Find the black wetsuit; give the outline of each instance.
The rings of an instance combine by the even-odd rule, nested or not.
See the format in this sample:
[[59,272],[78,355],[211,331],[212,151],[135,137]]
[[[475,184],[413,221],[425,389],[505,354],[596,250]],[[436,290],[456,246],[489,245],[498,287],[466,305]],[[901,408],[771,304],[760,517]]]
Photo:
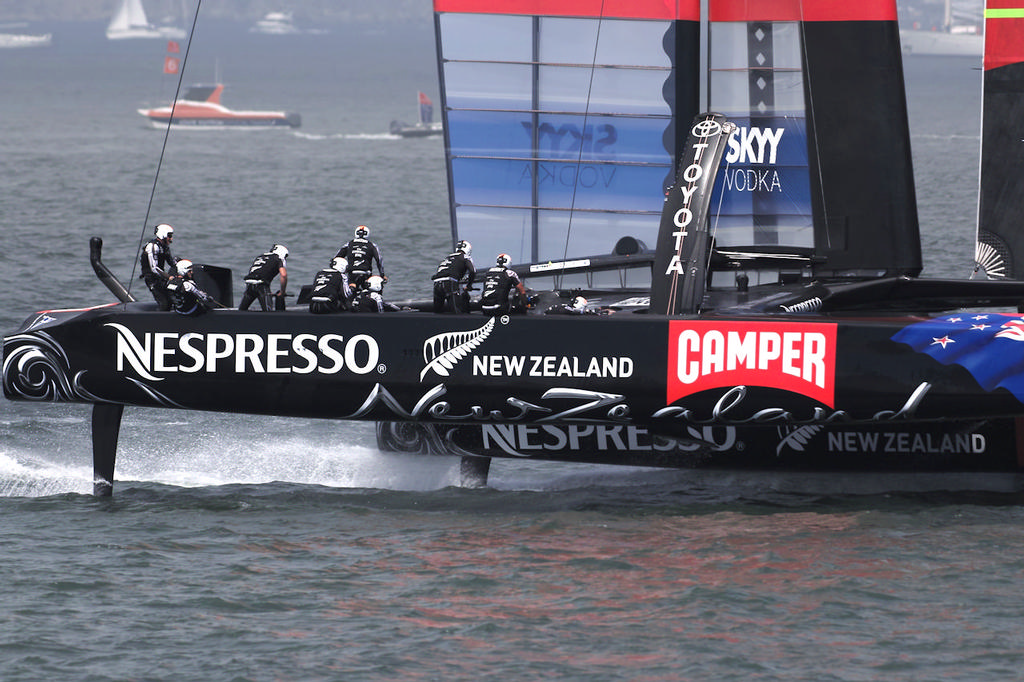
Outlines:
[[145,245],[140,257],[141,271],[141,277],[154,297],[160,310],[171,310],[172,302],[166,290],[166,285],[170,269],[174,266],[177,260],[171,253],[170,246],[158,238],[154,238]]
[[374,243],[365,238],[357,237],[345,244],[339,249],[335,257],[343,257],[347,259],[348,263],[346,270],[349,280],[350,286],[354,285],[357,291],[365,281],[372,273],[372,266],[375,261],[380,277],[385,278],[379,249]]
[[309,309],[311,313],[322,314],[336,312],[347,307],[349,291],[347,275],[332,268],[328,268],[320,271],[316,274],[310,300]]
[[360,312],[372,312],[376,313],[392,311],[396,311],[401,308],[393,304],[385,302],[382,296],[379,292],[374,292],[367,289],[362,289],[353,299],[351,305],[353,311]]
[[240,302],[239,310],[247,310],[253,301],[258,300],[263,311],[274,311],[275,307],[272,295],[270,291],[270,283],[282,267],[285,267],[285,262],[275,253],[269,252],[260,255],[254,261],[244,280],[246,287]]
[[511,310],[509,295],[511,290],[521,284],[521,280],[516,272],[503,266],[495,266],[488,270],[484,280],[483,289],[480,301],[482,310],[487,314],[492,315],[508,314]]
[[213,299],[190,279],[175,275],[168,279],[166,288],[172,302],[173,311],[188,316],[197,316],[203,314],[216,305]]
[[436,273],[432,278],[433,286],[433,308],[436,313],[446,312],[465,313],[469,311],[469,293],[463,286],[463,278],[466,286],[471,285],[475,276],[476,270],[471,257],[459,250],[445,257],[438,266]]
[[608,311],[603,311],[587,309],[578,309],[568,304],[557,304],[550,307],[544,311],[545,315],[605,315]]

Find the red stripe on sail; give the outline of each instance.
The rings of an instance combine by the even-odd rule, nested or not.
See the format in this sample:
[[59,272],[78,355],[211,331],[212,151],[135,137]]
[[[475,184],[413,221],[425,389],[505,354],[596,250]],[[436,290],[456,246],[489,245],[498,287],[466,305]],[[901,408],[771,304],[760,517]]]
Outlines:
[[588,17],[677,20],[700,20],[700,0],[434,0],[434,10],[438,12],[455,12],[497,14]]
[[984,69],[988,70],[1024,61],[1024,0],[988,0],[986,4],[985,23],[985,42]]
[[732,21],[897,21],[897,8],[895,0],[710,0],[709,17],[711,21],[721,22]]

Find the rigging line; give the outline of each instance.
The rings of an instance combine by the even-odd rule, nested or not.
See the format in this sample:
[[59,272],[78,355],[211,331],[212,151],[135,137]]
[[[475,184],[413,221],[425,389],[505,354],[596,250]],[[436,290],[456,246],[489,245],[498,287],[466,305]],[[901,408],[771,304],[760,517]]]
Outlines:
[[[717,233],[718,226],[720,221],[725,192],[724,188],[719,188],[719,202],[715,214],[713,227],[709,226],[709,230],[711,241],[707,250],[705,266],[706,266],[706,271],[710,271],[715,249],[713,246]],[[726,158],[725,173],[727,174],[731,165]],[[713,192],[715,185],[713,182],[711,186]],[[718,169],[715,170],[717,176]]]
[[136,255],[134,261],[131,276],[128,283],[128,291],[130,295],[132,283],[135,279],[136,268],[140,266],[140,258],[146,237],[146,230],[149,220],[164,156],[182,84],[192,40],[194,35],[202,0],[197,0],[192,26],[186,44],[185,50],[178,73],[179,77],[174,95],[162,145],[142,227]]
[[[570,206],[569,218],[562,258],[563,261],[567,259],[568,250],[571,233],[576,197],[580,179],[580,171],[586,135],[587,125],[595,75],[597,69],[596,63],[599,45],[605,0],[602,0],[598,20],[591,66],[591,70],[585,107],[580,142],[580,147],[576,165],[576,170]],[[561,276],[555,279],[560,284]]]

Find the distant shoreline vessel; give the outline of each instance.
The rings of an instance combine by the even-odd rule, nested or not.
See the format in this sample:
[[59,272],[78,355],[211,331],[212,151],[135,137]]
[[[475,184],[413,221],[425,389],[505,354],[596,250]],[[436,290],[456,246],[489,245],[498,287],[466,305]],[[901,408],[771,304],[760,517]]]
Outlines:
[[282,12],[279,11],[267,13],[250,28],[250,32],[257,33],[282,35],[289,34],[296,34],[302,32],[293,23],[293,14],[290,12]]
[[17,48],[44,47],[52,44],[52,34],[48,33],[44,34],[28,34],[6,33],[0,33],[0,48]]
[[433,122],[433,103],[424,92],[417,92],[419,119],[417,123],[411,124],[396,120],[391,121],[389,128],[391,134],[403,137],[423,137],[442,134],[443,130],[441,122]]
[[[225,86],[218,83],[210,85],[192,85],[173,107],[173,121],[170,123],[176,127],[197,128],[240,128],[255,129],[285,127],[298,128],[301,124],[300,114],[281,111],[238,111],[229,109],[221,104],[220,97]],[[155,128],[165,128],[172,116],[172,106],[137,110],[141,115],[146,116]]]

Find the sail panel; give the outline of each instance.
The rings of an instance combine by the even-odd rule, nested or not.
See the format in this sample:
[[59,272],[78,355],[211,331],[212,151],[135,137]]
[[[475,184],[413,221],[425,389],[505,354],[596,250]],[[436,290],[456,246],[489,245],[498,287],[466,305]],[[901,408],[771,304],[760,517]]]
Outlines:
[[[583,254],[595,255],[612,254],[616,241],[609,241],[609,234],[633,235],[647,229],[652,217],[649,213],[640,214],[622,213],[617,214],[574,212],[539,209],[517,208],[505,206],[460,206],[455,209],[459,223],[476,226],[473,243],[478,265],[490,265],[493,257],[499,253],[508,253],[514,262],[519,263],[560,261],[577,257]],[[630,281],[629,286],[650,285],[649,270],[643,280]],[[501,244],[501,249],[483,250],[477,244]],[[533,241],[535,223],[538,227],[536,245]],[[535,247],[538,255],[532,256]]]
[[864,3],[838,3],[825,0],[715,0],[709,5],[709,107],[740,126],[727,153],[711,205],[716,246],[747,251],[791,249],[816,255],[808,275],[869,277],[920,273],[921,259],[900,49],[894,0],[870,0]]
[[[532,262],[611,253],[618,239],[627,235],[652,244],[656,238],[664,188],[672,172],[675,138],[672,121],[682,99],[687,113],[696,109],[696,85],[678,81],[672,60],[681,43],[696,53],[696,21],[689,30],[680,30],[672,21],[607,18],[575,18],[493,13],[496,6],[519,13],[535,7],[531,3],[499,3],[477,8],[481,13],[440,11],[436,17],[454,238],[471,240],[478,254],[508,252],[516,262]],[[439,1],[434,6],[442,10],[456,5]],[[645,17],[645,2],[635,3]]]
[[1024,164],[1021,160],[1020,142],[1024,137],[1024,104],[1020,95],[1024,90],[1024,3],[1017,0],[987,0],[985,14],[985,39],[979,208],[976,261],[990,278],[1024,279],[1024,207],[1021,200],[1024,195]]
[[700,12],[700,0],[434,0],[434,12],[480,13],[613,18],[668,20],[678,19],[699,20]]
[[715,22],[738,21],[787,21],[791,22],[802,21],[860,21],[875,20],[896,22],[897,18],[897,7],[894,0],[859,0],[852,2],[837,0],[711,0],[709,10],[709,20]]
[[916,276],[921,272],[922,262],[908,118],[898,26],[894,21],[836,21],[804,22],[803,31],[807,98],[813,98],[813,116],[807,121],[817,252],[825,261],[814,270],[820,276]]
[[985,29],[984,70],[989,70],[1024,61],[1024,9],[1024,2],[1020,0],[987,0],[985,12]]
[[724,115],[739,128],[730,140],[711,202],[713,235],[719,248],[765,246],[813,249],[815,245],[806,117],[805,90],[801,53],[800,25],[796,22],[710,22],[709,95],[712,109]]

